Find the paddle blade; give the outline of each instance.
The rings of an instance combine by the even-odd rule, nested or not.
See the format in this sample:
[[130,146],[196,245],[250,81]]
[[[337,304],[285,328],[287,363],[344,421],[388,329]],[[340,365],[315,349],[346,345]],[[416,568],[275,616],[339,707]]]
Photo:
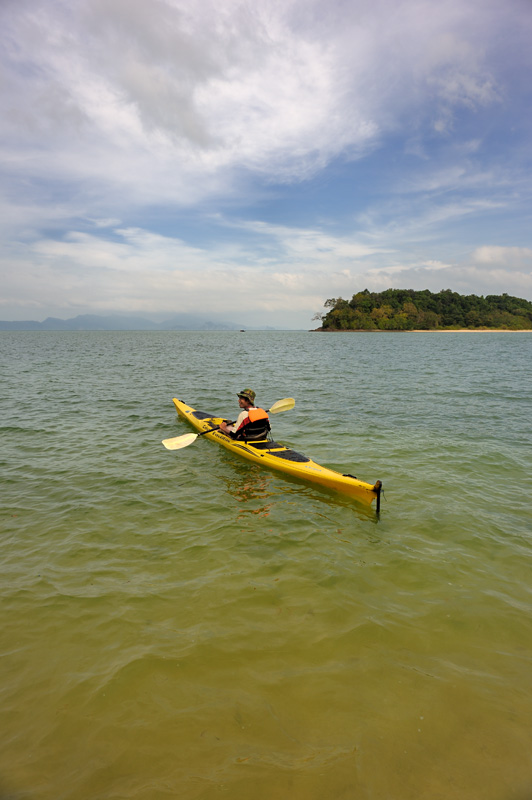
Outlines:
[[192,433],[177,437],[166,439],[162,441],[162,443],[166,449],[173,450],[177,450],[188,446],[194,442],[199,435]]
[[294,408],[295,404],[295,399],[291,398],[285,398],[274,403],[270,409],[269,408],[269,413],[275,414],[290,410]]

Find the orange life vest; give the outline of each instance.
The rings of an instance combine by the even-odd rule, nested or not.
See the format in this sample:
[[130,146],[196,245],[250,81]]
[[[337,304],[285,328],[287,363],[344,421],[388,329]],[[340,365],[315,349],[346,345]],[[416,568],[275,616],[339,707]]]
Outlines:
[[252,408],[248,410],[248,418],[251,423],[255,422],[262,419],[269,420],[268,414],[264,409],[258,408]]
[[252,439],[256,440],[265,438],[270,429],[269,418],[267,413],[264,409],[258,408],[252,408],[248,410],[248,417],[242,423],[239,428],[235,433],[235,437],[241,439]]

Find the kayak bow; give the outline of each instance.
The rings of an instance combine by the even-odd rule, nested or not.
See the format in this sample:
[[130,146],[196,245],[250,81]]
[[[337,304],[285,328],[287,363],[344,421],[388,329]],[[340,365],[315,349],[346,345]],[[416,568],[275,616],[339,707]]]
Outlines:
[[344,475],[318,464],[307,457],[281,444],[267,440],[245,442],[232,439],[217,429],[223,418],[214,417],[210,414],[196,410],[176,398],[172,398],[178,414],[185,419],[206,438],[214,440],[235,454],[261,466],[267,467],[313,484],[320,488],[330,489],[355,498],[367,504],[377,501],[376,510],[380,511],[380,498],[382,485],[379,480],[373,485],[359,480],[351,475]]

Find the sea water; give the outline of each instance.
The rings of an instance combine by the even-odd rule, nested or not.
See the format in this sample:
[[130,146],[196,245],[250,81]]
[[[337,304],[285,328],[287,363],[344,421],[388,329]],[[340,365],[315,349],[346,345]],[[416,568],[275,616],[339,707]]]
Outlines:
[[[5,332],[0,335],[1,392],[0,665],[0,799],[5,800],[203,800],[366,800],[524,800],[532,796],[532,622],[531,333],[324,334],[303,332]],[[165,451],[160,440],[191,431],[174,413],[174,395],[200,410],[235,418],[238,391],[249,386],[265,408],[285,397],[296,398],[295,410],[271,418],[275,438],[327,466],[385,486],[381,513],[257,467],[202,438],[183,451]]]

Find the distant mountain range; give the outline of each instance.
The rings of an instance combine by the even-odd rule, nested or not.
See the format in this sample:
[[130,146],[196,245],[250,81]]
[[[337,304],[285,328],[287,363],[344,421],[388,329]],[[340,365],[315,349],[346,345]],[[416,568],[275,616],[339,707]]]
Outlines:
[[[244,330],[246,326],[229,323],[210,321],[198,316],[183,313],[174,315],[170,318],[159,323],[142,317],[132,317],[117,315],[112,316],[82,315],[65,320],[57,318],[49,317],[42,322],[34,321],[0,321],[0,330],[67,331],[139,330],[152,331],[189,330],[219,331]],[[248,330],[258,330],[260,329],[247,326]],[[269,330],[275,330],[272,328],[265,328]]]

